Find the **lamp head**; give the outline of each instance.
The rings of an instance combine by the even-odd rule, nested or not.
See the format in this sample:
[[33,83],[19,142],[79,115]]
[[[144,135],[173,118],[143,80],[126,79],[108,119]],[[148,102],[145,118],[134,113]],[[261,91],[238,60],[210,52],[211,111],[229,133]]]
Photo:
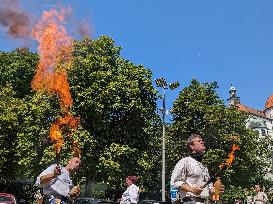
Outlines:
[[159,87],[167,88],[167,83],[165,79],[161,77],[161,78],[156,79],[155,82],[158,88]]
[[180,85],[181,84],[177,81],[169,84],[169,88],[172,90],[178,88]]

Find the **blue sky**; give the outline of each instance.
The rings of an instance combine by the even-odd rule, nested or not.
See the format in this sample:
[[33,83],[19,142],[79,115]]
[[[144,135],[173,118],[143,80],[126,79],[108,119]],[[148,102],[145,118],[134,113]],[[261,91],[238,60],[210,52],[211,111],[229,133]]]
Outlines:
[[[273,0],[172,0],[168,1],[164,0],[112,0],[58,0],[57,5],[72,6],[74,19],[87,19],[92,29],[92,37],[95,39],[102,35],[107,35],[114,39],[117,45],[122,47],[122,56],[135,64],[142,64],[147,68],[151,69],[155,78],[164,77],[170,82],[179,81],[182,86],[177,90],[167,92],[167,108],[171,108],[171,103],[178,95],[179,89],[188,85],[193,78],[203,82],[217,81],[219,86],[217,91],[220,97],[226,101],[231,82],[235,86],[243,104],[256,109],[263,110],[265,102],[269,96],[273,94]],[[43,10],[48,10],[56,6],[56,1],[50,0],[25,0],[21,2],[23,7],[30,14],[37,17],[41,16]],[[23,43],[8,37],[0,27],[0,51],[11,51]],[[32,50],[35,50],[35,43],[31,43]]]

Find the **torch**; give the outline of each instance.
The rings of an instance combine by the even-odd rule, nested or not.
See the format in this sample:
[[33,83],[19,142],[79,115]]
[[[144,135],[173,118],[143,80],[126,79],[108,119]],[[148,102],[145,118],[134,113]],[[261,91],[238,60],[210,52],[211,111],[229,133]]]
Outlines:
[[234,153],[236,150],[240,150],[240,147],[234,144],[233,145],[231,151],[229,154],[229,158],[223,163],[219,166],[220,168],[220,169],[216,174],[211,177],[210,178],[201,188],[204,188],[209,184],[214,181],[215,178],[217,177],[224,171],[230,167],[231,167],[235,157],[234,154]]

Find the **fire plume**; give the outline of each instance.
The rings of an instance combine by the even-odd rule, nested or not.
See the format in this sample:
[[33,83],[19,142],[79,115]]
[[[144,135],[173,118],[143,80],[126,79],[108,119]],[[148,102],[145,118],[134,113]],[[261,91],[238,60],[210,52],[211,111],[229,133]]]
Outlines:
[[40,58],[36,73],[31,84],[33,89],[37,91],[43,91],[49,94],[57,94],[59,98],[59,103],[63,117],[58,118],[51,126],[50,131],[50,138],[54,143],[54,145],[57,156],[60,155],[61,148],[64,143],[64,140],[62,136],[65,132],[70,137],[72,132],[76,130],[79,124],[79,118],[74,117],[69,113],[72,106],[73,101],[70,93],[70,89],[68,81],[68,77],[66,71],[69,69],[72,62],[72,50],[73,46],[72,39],[68,34],[64,26],[65,10],[63,9],[59,12],[55,9],[50,9],[52,10],[43,12],[42,18],[34,28],[32,32],[33,37],[39,42],[38,51]]
[[63,112],[67,112],[71,108],[72,104],[72,99],[68,82],[67,77],[66,70],[69,69],[70,65],[72,61],[72,40],[68,35],[66,30],[62,24],[64,20],[64,11],[59,13],[54,9],[43,13],[42,19],[39,22],[34,28],[32,33],[34,38],[39,42],[38,50],[40,58],[37,71],[32,82],[32,88],[37,91],[43,90],[51,94],[55,93],[59,96],[60,100],[60,105]]
[[226,168],[231,167],[235,157],[234,154],[236,150],[240,150],[240,147],[237,145],[233,144],[231,151],[228,156],[230,157],[224,162],[226,163],[222,163],[219,167],[221,168],[219,169],[223,169]]

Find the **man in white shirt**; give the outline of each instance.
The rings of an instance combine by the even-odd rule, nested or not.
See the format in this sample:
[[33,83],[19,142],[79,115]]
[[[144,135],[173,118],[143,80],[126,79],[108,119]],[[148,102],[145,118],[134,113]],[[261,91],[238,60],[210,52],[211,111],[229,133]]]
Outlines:
[[256,186],[255,184],[255,188],[256,194],[253,198],[254,203],[257,204],[264,204],[266,203],[268,199],[266,194],[262,191],[261,192],[261,187],[258,183]]
[[74,158],[70,159],[65,167],[62,167],[56,164],[51,165],[38,176],[36,182],[37,185],[43,188],[44,201],[45,203],[54,204],[58,203],[65,204],[69,203],[74,199],[79,196],[80,192],[80,190],[79,186],[73,186],[72,181],[70,174],[74,172],[79,168],[81,161],[79,157],[72,157]]
[[[187,143],[187,147],[191,152],[190,156],[183,158],[179,160],[174,169],[172,173],[171,180],[171,185],[175,186],[179,190],[180,196],[183,202],[188,204],[193,203],[199,204],[204,203],[206,198],[208,198],[210,194],[214,193],[214,189],[211,184],[210,184],[203,188],[201,188],[210,178],[207,167],[201,163],[202,157],[206,150],[204,142],[201,136],[197,134],[193,134],[188,138]],[[223,189],[220,190],[223,191]]]

